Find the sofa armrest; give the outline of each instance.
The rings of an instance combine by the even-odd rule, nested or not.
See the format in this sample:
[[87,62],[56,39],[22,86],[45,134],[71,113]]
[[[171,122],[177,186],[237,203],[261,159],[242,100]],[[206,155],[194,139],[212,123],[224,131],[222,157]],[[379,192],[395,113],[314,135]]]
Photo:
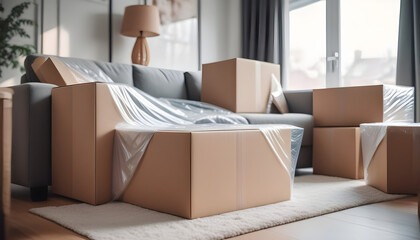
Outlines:
[[303,113],[312,115],[313,113],[313,99],[312,101],[313,94],[313,90],[309,89],[311,90],[285,90],[284,93],[288,105],[289,111],[289,112],[294,113]]
[[57,86],[51,84],[37,83],[27,83],[11,87],[15,93],[13,99],[13,116],[12,139],[12,182],[21,185],[29,187],[42,187],[50,185],[51,181],[51,89]]

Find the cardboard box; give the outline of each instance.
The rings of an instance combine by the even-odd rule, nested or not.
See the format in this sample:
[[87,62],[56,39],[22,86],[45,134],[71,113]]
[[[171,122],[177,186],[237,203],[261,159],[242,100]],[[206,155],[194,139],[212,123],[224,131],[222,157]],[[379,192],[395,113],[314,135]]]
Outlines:
[[[201,217],[273,203],[290,199],[291,191],[291,180],[289,172],[280,162],[259,130],[237,130],[233,131],[196,131],[158,132],[154,135],[138,168],[122,197],[122,201],[155,210],[172,214],[191,219]],[[287,140],[283,143],[286,156],[280,156],[291,158],[291,129],[280,130],[279,136]]]
[[7,234],[8,230],[6,224],[7,222],[5,221],[10,212],[11,170],[11,160],[12,138],[12,100],[13,90],[8,88],[0,88],[0,190],[1,194],[0,199],[0,239],[8,239]]
[[74,71],[68,67],[61,61],[54,57],[50,57],[46,59],[45,57],[38,57],[32,65],[34,71],[40,82],[52,84],[59,86],[64,86],[83,83],[88,83],[89,81],[84,78],[80,73]]
[[280,81],[280,65],[269,63],[239,58],[207,64],[203,64],[201,101],[213,104],[238,113],[265,113],[266,111],[271,89],[271,75],[274,74]]
[[[291,179],[289,173],[279,160],[262,133],[258,130],[230,130],[228,131],[163,131],[155,133],[131,181],[122,196],[120,200],[144,207],[188,218],[200,217],[282,201],[290,199],[291,189]],[[111,200],[113,138],[116,124],[122,121],[118,110],[115,106],[107,86],[101,82],[54,88],[52,94],[52,191],[58,194],[92,204],[102,204]],[[291,158],[291,129],[284,129],[275,134],[283,138],[281,157]]]
[[313,168],[314,174],[326,175],[346,178],[355,179],[363,179],[363,162],[360,137],[360,129],[356,127],[344,127],[342,128],[314,128],[313,135]]
[[87,83],[55,88],[52,91],[52,190],[54,193],[92,204],[100,204],[108,202],[112,199],[111,186],[112,188],[112,158],[114,130],[117,123],[123,121],[116,106],[105,83]]
[[409,123],[414,121],[414,89],[407,87],[380,85],[372,86],[348,87],[321,89],[314,89],[313,94],[313,114],[315,127],[357,127],[363,123],[368,123],[394,121],[401,121]]
[[420,127],[412,127],[388,126],[386,130],[386,134],[385,136],[377,148],[367,169],[367,176],[366,180],[367,184],[379,189],[387,193],[396,194],[417,194],[419,181],[420,169]]

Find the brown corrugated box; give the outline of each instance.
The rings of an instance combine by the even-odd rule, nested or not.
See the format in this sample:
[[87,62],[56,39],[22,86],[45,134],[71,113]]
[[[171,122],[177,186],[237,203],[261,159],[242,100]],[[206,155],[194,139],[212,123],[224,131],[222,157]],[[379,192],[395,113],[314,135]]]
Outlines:
[[53,84],[59,86],[64,86],[83,83],[87,83],[88,82],[83,76],[67,67],[63,62],[54,57],[44,58],[46,57],[37,57],[32,65],[32,67],[40,82]]
[[367,184],[368,184],[381,190],[388,193],[401,194],[417,194],[418,192],[419,177],[420,173],[420,127],[415,127],[388,126],[386,135],[379,145],[367,169]]
[[383,92],[383,85],[376,85],[372,86],[348,87],[321,89],[313,89],[313,109],[314,125],[318,127],[357,127],[363,123],[383,122],[384,117]]
[[[144,207],[188,218],[201,217],[290,199],[290,175],[278,159],[265,138],[259,130],[240,130],[236,131],[196,131],[158,132],[153,136],[139,166],[121,200]],[[107,86],[102,83],[90,83],[54,88],[52,95],[52,189],[55,193],[92,204],[101,204],[111,200],[112,160],[113,141],[115,125],[122,120]],[[289,159],[291,154],[291,129],[286,129],[279,132],[285,140],[283,148]]]
[[239,58],[206,64],[203,64],[202,79],[202,87],[201,100],[227,109],[239,113],[265,113],[267,108],[271,86],[271,75],[274,74],[280,81],[280,65],[269,63]]
[[13,90],[8,88],[0,88],[0,145],[0,191],[1,189],[0,205],[1,209],[0,210],[0,238],[7,238],[6,218],[10,211],[10,204],[11,170],[11,159],[12,137],[12,100]]
[[314,128],[313,133],[313,168],[314,174],[318,174],[355,179],[363,179],[363,163],[360,136],[360,128],[356,127],[340,127],[338,128]]
[[[192,219],[273,203],[290,199],[291,189],[291,180],[288,172],[278,159],[260,130],[236,130],[232,131],[173,132],[159,132],[155,133],[137,170],[121,199],[122,201],[148,208]],[[280,131],[279,137],[286,140],[283,144],[284,153],[290,160],[291,154],[291,129],[285,129]]]
[[107,86],[102,83],[87,83],[55,88],[52,91],[52,191],[58,194],[92,204],[100,204],[105,203],[111,200],[112,166],[112,155],[114,131],[116,124],[122,121],[119,112],[114,103]]

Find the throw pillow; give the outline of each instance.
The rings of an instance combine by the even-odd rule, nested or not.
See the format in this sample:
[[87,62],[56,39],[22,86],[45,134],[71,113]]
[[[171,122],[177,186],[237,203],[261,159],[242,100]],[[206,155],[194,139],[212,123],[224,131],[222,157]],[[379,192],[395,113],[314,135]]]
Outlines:
[[280,113],[288,113],[289,111],[286,99],[283,92],[282,87],[279,80],[278,80],[274,74],[272,74],[271,77],[271,92],[269,102],[269,104],[266,111],[270,111],[272,103],[273,103]]

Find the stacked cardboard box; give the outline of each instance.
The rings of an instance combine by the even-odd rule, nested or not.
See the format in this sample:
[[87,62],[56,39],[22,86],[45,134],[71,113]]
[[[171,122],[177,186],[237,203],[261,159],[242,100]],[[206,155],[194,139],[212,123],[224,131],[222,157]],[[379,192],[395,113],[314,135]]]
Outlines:
[[280,66],[281,65],[239,58],[232,59],[208,64],[203,64],[203,75],[201,101],[216,105],[237,113],[265,113],[267,110],[267,103],[269,100],[271,89],[271,79],[272,73],[279,81],[280,77]]
[[[288,170],[278,159],[290,159],[292,155],[292,128],[285,128],[277,132],[275,138],[281,138],[281,154],[277,155],[260,130],[256,129],[239,130],[213,130],[191,131],[187,129],[174,131],[159,131],[154,134],[130,182],[121,197],[121,201],[187,218],[196,218],[283,201],[290,199],[292,179]],[[103,83],[88,83],[54,88],[52,92],[52,191],[58,194],[92,204],[101,204],[112,200],[112,161],[115,126],[123,120],[114,102],[109,88]]]
[[313,112],[315,128],[314,132],[313,155],[313,163],[314,173],[356,179],[360,179],[364,177],[360,130],[359,126],[363,123],[386,122],[398,121],[405,122],[413,122],[413,108],[414,102],[410,97],[413,93],[411,88],[400,87],[381,85],[373,86],[347,87],[340,88],[318,89],[313,91]]
[[361,146],[360,137],[360,131],[358,127],[325,127],[323,128],[314,128],[313,137],[313,165],[314,173],[317,174],[341,177],[345,178],[358,179],[363,178],[363,167]]

